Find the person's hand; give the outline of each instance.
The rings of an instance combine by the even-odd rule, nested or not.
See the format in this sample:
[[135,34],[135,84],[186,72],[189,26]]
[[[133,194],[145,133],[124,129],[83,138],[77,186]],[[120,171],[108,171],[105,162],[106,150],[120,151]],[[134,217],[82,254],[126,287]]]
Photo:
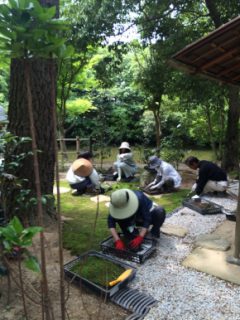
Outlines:
[[134,238],[130,243],[131,244],[129,244],[131,248],[135,249],[139,247],[143,241],[144,238],[142,236],[138,236]]
[[195,192],[197,186],[196,183],[194,183],[191,189],[191,193]]
[[153,185],[153,186],[150,187],[150,190],[153,190],[157,188]]
[[124,242],[120,239],[116,241],[115,242],[114,244],[116,249],[119,250],[125,250],[126,248]]

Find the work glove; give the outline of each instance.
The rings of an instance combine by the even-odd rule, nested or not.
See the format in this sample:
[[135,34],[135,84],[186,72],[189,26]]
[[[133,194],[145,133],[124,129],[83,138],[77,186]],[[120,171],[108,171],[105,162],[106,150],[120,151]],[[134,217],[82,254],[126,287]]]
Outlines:
[[131,244],[129,244],[132,249],[135,249],[139,247],[143,241],[144,238],[142,236],[138,236],[134,238],[130,243]]
[[120,239],[116,241],[115,242],[114,244],[116,249],[119,250],[125,250],[126,248],[124,242]]

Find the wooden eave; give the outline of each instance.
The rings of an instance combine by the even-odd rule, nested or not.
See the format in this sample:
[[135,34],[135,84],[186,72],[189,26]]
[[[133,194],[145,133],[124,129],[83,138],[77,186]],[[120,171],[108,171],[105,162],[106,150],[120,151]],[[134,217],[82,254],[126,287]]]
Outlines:
[[189,45],[171,57],[170,64],[175,67],[180,69],[190,74],[200,74],[208,78],[217,80],[221,82],[228,83],[235,85],[240,85],[240,15],[234,19],[218,28],[207,36]]

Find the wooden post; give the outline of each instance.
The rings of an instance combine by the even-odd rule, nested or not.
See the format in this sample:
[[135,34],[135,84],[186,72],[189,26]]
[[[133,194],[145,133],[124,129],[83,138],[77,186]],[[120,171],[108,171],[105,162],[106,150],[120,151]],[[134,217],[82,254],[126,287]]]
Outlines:
[[80,151],[80,140],[79,136],[76,136],[76,151],[77,157],[79,155]]
[[240,260],[240,168],[239,170],[239,182],[238,197],[237,210],[236,215],[236,219],[235,236],[235,248],[234,257],[239,260]]
[[227,262],[240,266],[240,166],[238,171],[239,173],[239,182],[238,197],[237,208],[236,217],[235,236],[235,242],[234,255],[232,256],[227,257]]

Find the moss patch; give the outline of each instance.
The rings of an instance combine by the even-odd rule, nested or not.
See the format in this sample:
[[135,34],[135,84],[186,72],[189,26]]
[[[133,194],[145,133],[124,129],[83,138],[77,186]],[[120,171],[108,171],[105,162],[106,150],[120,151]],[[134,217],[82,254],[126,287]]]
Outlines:
[[124,268],[108,260],[93,256],[87,256],[87,257],[81,260],[72,267],[71,271],[92,282],[103,287],[108,287],[108,283],[113,280],[117,279],[125,270]]

